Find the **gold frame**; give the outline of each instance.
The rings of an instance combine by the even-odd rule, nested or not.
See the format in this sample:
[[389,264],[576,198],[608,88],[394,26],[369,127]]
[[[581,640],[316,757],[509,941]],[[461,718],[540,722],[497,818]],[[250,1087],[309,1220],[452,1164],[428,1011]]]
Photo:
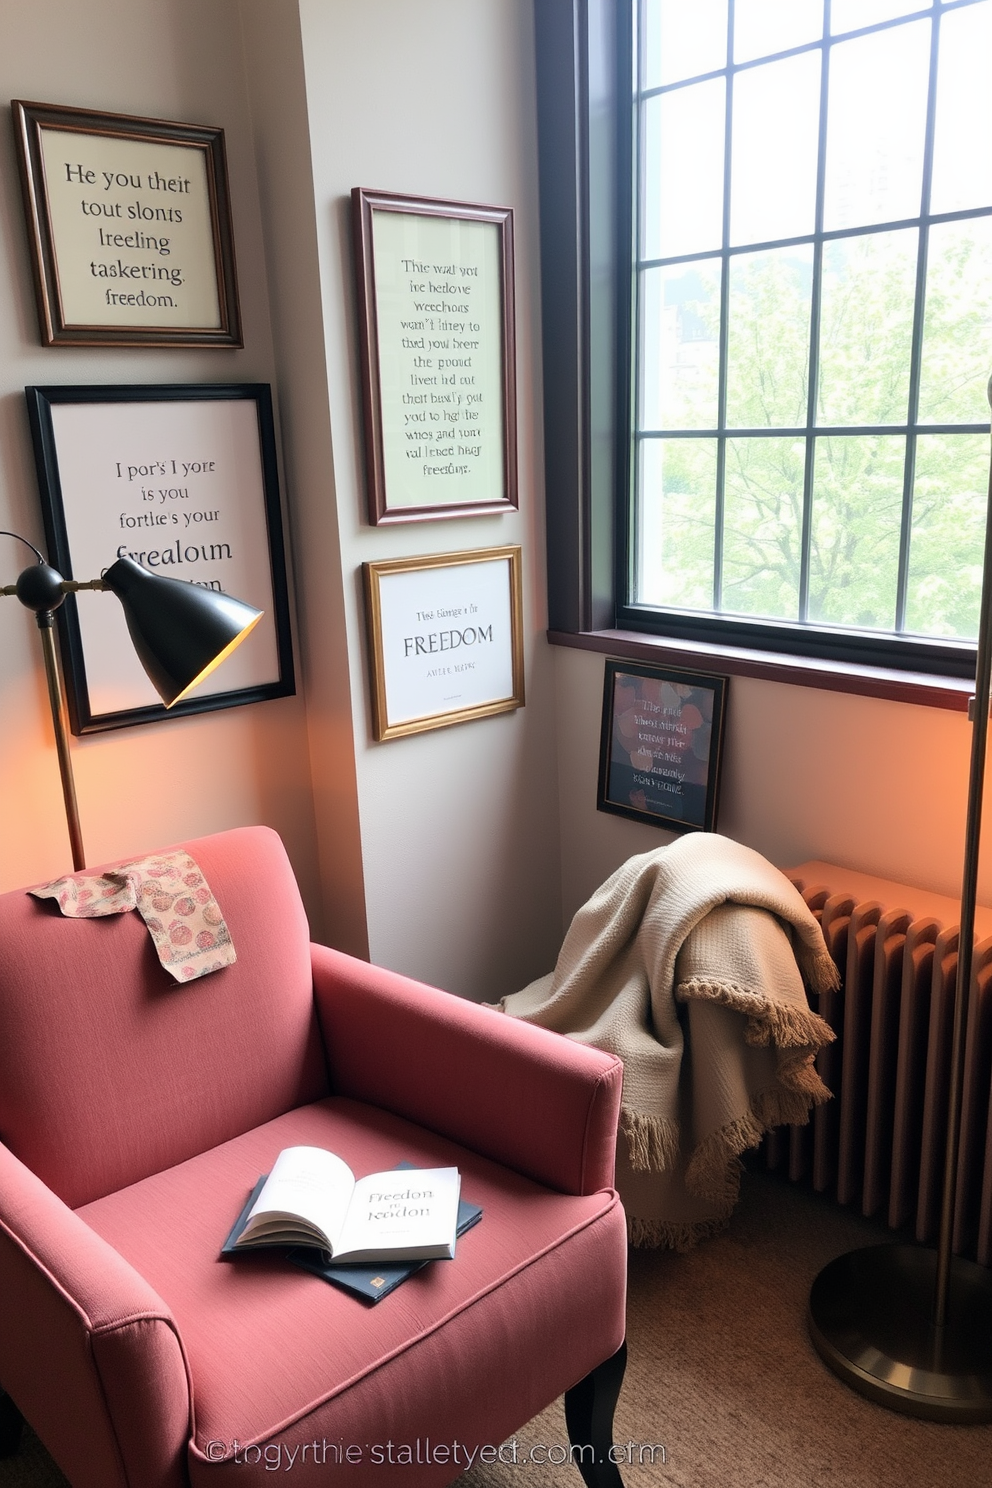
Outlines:
[[[520,545],[510,545],[363,563],[364,592],[368,630],[373,736],[376,741],[383,741],[512,711],[524,705],[522,553]],[[512,685],[509,695],[469,706],[424,714],[390,724],[386,681],[385,646],[382,621],[381,582],[395,574],[439,569],[487,562],[507,562],[510,633],[509,638]]]

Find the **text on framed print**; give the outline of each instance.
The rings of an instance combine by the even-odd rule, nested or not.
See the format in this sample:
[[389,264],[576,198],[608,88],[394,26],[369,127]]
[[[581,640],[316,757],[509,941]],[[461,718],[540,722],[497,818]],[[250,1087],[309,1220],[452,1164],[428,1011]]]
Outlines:
[[165,709],[128,641],[124,611],[96,594],[81,603],[71,594],[57,613],[71,727],[78,734],[159,720],[292,694],[295,688],[270,389],[263,383],[26,388],[49,556],[66,577],[98,575],[118,559],[127,556],[151,572],[229,594],[265,612],[252,633],[195,694]]
[[598,800],[598,809],[677,831],[696,829],[712,832],[715,828],[727,685],[726,677],[694,674],[676,669],[607,660],[605,666]]
[[366,563],[363,567],[369,630],[374,738],[382,740],[511,711],[524,704],[521,549],[513,546]]
[[370,521],[381,523],[494,512],[516,506],[515,374],[514,370],[512,214],[508,209],[396,196],[357,189],[352,193],[359,278],[359,292]]

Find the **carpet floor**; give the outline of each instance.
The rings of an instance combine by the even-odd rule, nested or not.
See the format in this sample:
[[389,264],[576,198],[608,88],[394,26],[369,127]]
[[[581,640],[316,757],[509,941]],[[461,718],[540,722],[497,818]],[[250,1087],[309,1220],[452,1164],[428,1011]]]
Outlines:
[[[628,1488],[936,1488],[988,1488],[992,1483],[992,1426],[945,1426],[901,1417],[855,1395],[823,1367],[808,1340],[805,1324],[806,1299],[813,1277],[828,1260],[846,1250],[892,1238],[887,1230],[837,1208],[830,1202],[758,1171],[744,1178],[742,1201],[728,1231],[685,1256],[649,1251],[631,1252],[628,1319],[629,1364],[617,1414],[615,1440],[629,1455],[621,1470]],[[460,1479],[459,1488],[582,1488],[575,1467],[554,1464],[568,1445],[560,1401],[544,1411],[501,1448],[502,1462],[475,1466]],[[30,1433],[20,1457],[0,1463],[0,1488],[65,1488],[65,1480]]]

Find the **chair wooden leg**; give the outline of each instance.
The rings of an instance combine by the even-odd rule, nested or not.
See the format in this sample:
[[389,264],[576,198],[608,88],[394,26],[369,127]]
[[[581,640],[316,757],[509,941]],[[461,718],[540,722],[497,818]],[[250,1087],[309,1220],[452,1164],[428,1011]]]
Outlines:
[[13,1456],[18,1452],[24,1420],[21,1414],[11,1398],[0,1387],[0,1459]]
[[612,1454],[614,1413],[625,1371],[627,1352],[625,1342],[616,1353],[592,1371],[565,1394],[565,1418],[570,1442],[575,1449],[574,1458],[587,1488],[623,1488],[623,1480]]

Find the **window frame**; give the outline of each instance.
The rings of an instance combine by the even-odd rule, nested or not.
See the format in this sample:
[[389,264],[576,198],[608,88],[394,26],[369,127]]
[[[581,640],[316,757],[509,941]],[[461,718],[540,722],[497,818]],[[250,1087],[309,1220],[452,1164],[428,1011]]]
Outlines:
[[693,612],[654,609],[627,603],[633,504],[634,279],[633,206],[635,151],[632,94],[632,7],[628,0],[535,0],[544,373],[545,452],[548,537],[549,640],[620,654],[662,654],[719,665],[741,673],[963,708],[975,665],[975,644]]

